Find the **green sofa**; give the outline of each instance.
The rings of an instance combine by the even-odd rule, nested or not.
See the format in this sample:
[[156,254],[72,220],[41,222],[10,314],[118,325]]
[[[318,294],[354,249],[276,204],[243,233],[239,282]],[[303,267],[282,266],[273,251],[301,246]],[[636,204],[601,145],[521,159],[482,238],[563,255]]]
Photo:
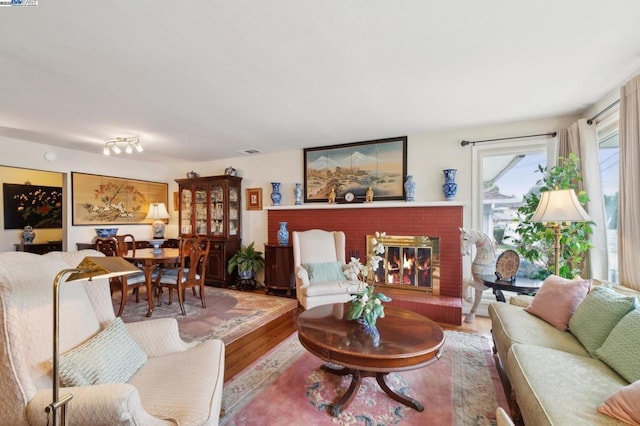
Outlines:
[[[570,330],[563,331],[525,310],[534,300],[532,296],[518,296],[511,299],[510,303],[492,302],[489,307],[497,363],[502,376],[506,391],[511,400],[511,408],[516,418],[520,415],[526,425],[618,425],[625,424],[609,416],[601,413],[597,410],[606,398],[630,383],[618,372],[589,351]],[[609,286],[622,295],[638,297],[638,293],[619,286]],[[631,301],[631,310],[639,310],[637,302]],[[587,318],[584,324],[602,323]],[[595,282],[591,292],[596,288]]]

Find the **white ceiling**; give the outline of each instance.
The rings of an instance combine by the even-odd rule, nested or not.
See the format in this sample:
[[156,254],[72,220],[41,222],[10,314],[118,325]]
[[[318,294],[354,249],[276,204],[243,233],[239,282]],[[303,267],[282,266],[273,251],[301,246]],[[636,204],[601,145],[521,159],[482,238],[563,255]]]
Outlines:
[[593,1],[589,0],[414,0],[367,0],[157,1],[39,0],[38,7],[0,7],[0,136],[101,153],[104,139],[140,134],[146,159],[200,161],[237,157],[242,150],[253,149],[270,152],[549,117],[582,112],[640,68],[640,0]]

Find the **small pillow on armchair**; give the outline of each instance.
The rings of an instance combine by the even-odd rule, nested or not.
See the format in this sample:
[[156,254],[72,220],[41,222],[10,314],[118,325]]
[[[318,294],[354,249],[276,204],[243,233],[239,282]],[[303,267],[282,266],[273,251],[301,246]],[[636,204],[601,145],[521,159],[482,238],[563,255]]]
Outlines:
[[544,281],[540,289],[529,306],[525,308],[526,311],[542,319],[557,328],[564,331],[568,329],[569,320],[576,309],[588,293],[591,285],[591,280],[570,280],[554,275],[550,275]]
[[334,262],[312,263],[303,264],[302,266],[308,273],[310,282],[320,282],[342,280],[346,279],[342,268],[343,264],[338,261]]
[[103,330],[81,345],[59,356],[59,371],[60,381],[63,386],[81,386],[108,383],[125,383],[141,367],[147,362],[147,355],[132,337],[120,317],[117,317]]

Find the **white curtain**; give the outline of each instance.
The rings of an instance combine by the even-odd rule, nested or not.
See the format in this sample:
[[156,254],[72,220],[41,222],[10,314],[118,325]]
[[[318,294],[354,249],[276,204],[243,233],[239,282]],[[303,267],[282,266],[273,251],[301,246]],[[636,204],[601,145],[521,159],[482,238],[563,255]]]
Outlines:
[[605,216],[603,199],[593,195],[602,193],[597,139],[595,126],[589,126],[584,118],[574,123],[567,129],[563,129],[558,132],[558,157],[568,158],[571,152],[575,153],[580,159],[580,164],[582,181],[578,185],[579,189],[586,191],[591,198],[587,204],[586,209],[595,224],[591,240],[593,247],[589,252],[587,262],[589,277],[605,280],[608,278],[608,265]]
[[619,133],[620,177],[618,241],[619,282],[623,285],[640,291],[640,268],[638,264],[640,249],[640,192],[640,172],[638,166],[640,159],[640,76],[635,76],[621,88],[620,99],[620,129]]

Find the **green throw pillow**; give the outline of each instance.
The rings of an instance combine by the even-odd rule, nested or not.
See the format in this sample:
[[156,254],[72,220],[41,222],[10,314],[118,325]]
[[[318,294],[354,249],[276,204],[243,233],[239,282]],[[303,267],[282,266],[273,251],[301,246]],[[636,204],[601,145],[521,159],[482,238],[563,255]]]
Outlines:
[[603,361],[621,376],[631,383],[640,379],[640,309],[634,309],[621,319],[609,335],[602,346],[596,350],[597,357]]
[[594,287],[576,309],[569,321],[569,329],[573,335],[577,337],[593,358],[595,356],[595,352],[604,342],[611,331],[623,317],[633,309],[636,303],[635,297],[629,296],[624,296],[607,287]]
[[147,355],[129,333],[121,318],[117,317],[103,330],[81,345],[61,355],[59,359],[59,370],[61,385],[66,386],[82,386],[107,383],[124,383],[143,365],[147,362]]
[[345,276],[342,268],[343,264],[338,261],[334,262],[312,263],[302,264],[303,268],[308,272],[310,282],[319,282],[340,280],[344,280]]

